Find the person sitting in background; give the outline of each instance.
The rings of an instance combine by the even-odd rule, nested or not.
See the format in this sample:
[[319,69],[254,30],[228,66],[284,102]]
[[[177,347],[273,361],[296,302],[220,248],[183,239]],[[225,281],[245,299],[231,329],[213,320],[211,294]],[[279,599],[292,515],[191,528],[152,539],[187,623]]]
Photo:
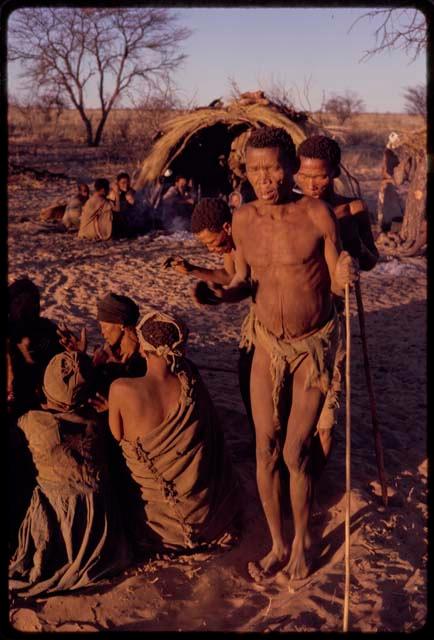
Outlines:
[[224,546],[233,541],[234,521],[239,509],[238,482],[225,446],[224,438],[212,401],[196,367],[184,356],[188,331],[181,320],[157,311],[151,311],[143,316],[137,327],[141,355],[147,359],[147,373],[145,377],[130,379],[119,378],[110,386],[109,401],[109,425],[114,438],[118,441],[132,477],[140,488],[142,496],[143,530],[136,530],[137,543],[144,550],[162,551],[206,548],[210,546]]
[[105,447],[106,431],[88,402],[92,368],[91,361],[84,354],[64,352],[55,356],[48,365],[44,375],[44,392],[47,400],[40,410],[33,410],[20,417],[19,425],[26,437],[38,474],[30,505],[20,528],[18,546],[9,564],[9,587],[23,597],[87,587],[126,568],[131,557],[120,519],[120,514],[111,489]]
[[113,219],[114,203],[108,197],[110,186],[108,180],[101,178],[97,178],[94,184],[95,193],[89,198],[83,208],[79,226],[78,238],[94,240],[107,240],[113,237]]
[[162,198],[162,205],[163,223],[166,228],[177,228],[188,227],[189,222],[194,204],[194,200],[191,196],[188,185],[188,179],[183,175],[179,175],[175,177],[175,182],[165,193]]
[[114,236],[119,237],[126,237],[130,235],[132,224],[130,217],[133,212],[135,201],[135,190],[131,188],[130,177],[125,171],[118,174],[115,182],[112,187],[108,197],[114,204],[114,215],[113,219],[114,227]]
[[79,228],[82,209],[89,198],[90,192],[89,187],[86,183],[78,182],[77,185],[78,192],[68,200],[62,220],[62,222],[68,230],[69,229]]
[[112,200],[115,204],[114,210],[123,213],[135,204],[135,190],[131,188],[131,183],[129,174],[125,172],[122,172],[117,175],[116,181],[113,185],[108,198]]

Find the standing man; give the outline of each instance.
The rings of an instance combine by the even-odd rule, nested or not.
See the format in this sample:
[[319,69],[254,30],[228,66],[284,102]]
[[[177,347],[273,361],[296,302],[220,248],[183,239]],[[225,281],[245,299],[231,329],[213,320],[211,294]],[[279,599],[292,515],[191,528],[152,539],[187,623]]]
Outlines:
[[[251,311],[244,324],[244,343],[255,346],[251,379],[251,397],[256,436],[257,479],[259,493],[272,539],[272,550],[257,563],[249,563],[249,571],[254,578],[273,574],[282,568],[293,579],[305,578],[309,571],[305,554],[310,545],[308,528],[313,486],[312,463],[312,439],[323,406],[334,402],[333,378],[335,357],[340,340],[340,327],[333,304],[332,292],[343,296],[345,285],[358,277],[351,257],[341,249],[335,216],[326,204],[318,200],[297,195],[292,192],[292,180],[296,159],[294,143],[286,131],[280,128],[264,127],[251,133],[246,150],[246,175],[258,199],[243,206],[234,214],[232,228],[236,251],[236,274],[228,288],[215,286],[203,298],[204,303],[213,295],[214,302],[235,302],[252,295]],[[282,457],[290,473],[290,496],[295,533],[291,549],[284,535],[281,498],[285,499],[279,473],[279,462]],[[281,397],[292,390],[288,425],[282,424],[279,410]]]

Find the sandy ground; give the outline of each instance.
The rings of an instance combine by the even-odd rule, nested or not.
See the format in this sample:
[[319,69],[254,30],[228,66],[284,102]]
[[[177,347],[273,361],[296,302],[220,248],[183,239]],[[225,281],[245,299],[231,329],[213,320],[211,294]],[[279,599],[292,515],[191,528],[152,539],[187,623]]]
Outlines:
[[[243,485],[245,509],[243,536],[238,546],[227,553],[181,556],[171,562],[165,558],[134,566],[114,580],[81,592],[24,600],[11,600],[10,622],[18,630],[74,631],[123,630],[156,631],[341,631],[344,584],[344,397],[333,451],[319,488],[313,521],[313,572],[307,579],[288,586],[273,582],[256,585],[246,571],[247,562],[268,552],[270,543],[256,488],[254,460],[246,454],[249,432],[237,384],[237,339],[247,303],[202,311],[191,305],[188,278],[162,268],[163,259],[172,253],[181,253],[202,265],[218,264],[188,233],[114,242],[91,243],[77,240],[74,233],[58,233],[55,226],[45,228],[35,222],[40,207],[61,194],[66,182],[45,183],[22,175],[11,179],[9,197],[9,280],[28,275],[41,289],[44,315],[56,321],[64,320],[76,331],[86,324],[90,335],[90,347],[101,341],[95,319],[97,298],[110,290],[130,296],[144,309],[151,304],[180,314],[187,322],[191,331],[189,355],[199,366],[220,414],[231,452]],[[383,259],[373,272],[361,276],[370,353],[391,501],[386,509],[380,501],[369,408],[354,295],[351,301],[352,353],[352,480],[350,629],[361,631],[411,631],[421,628],[426,617],[427,483],[426,416],[426,262],[421,258],[404,261]],[[292,536],[292,519],[287,517],[288,532]]]

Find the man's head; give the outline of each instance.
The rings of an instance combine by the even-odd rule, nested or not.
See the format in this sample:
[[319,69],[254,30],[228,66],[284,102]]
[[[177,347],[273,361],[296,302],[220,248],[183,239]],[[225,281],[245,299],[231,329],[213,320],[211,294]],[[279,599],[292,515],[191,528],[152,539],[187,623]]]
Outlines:
[[129,174],[125,172],[122,172],[117,175],[116,181],[120,191],[128,191],[130,188],[130,178]]
[[210,252],[220,254],[229,253],[233,248],[233,244],[231,234],[231,224],[232,216],[229,207],[223,199],[219,198],[203,198],[195,207],[192,214],[191,223],[191,229],[193,234],[207,247]]
[[97,302],[97,319],[99,322],[102,334],[107,343],[112,347],[117,346],[122,338],[126,329],[135,327],[139,317],[139,309],[135,302],[129,298],[125,296],[113,293],[109,293]]
[[188,183],[188,179],[186,176],[182,175],[177,175],[175,178],[175,186],[182,192],[184,192],[186,188]]
[[136,329],[139,342],[141,355],[148,359],[153,356],[163,358],[171,369],[175,370],[177,359],[183,357],[188,336],[188,329],[182,320],[174,316],[156,311],[152,311],[145,314],[138,324]]
[[110,184],[108,180],[104,178],[99,178],[95,180],[94,185],[95,193],[104,197],[106,197],[108,194],[110,190]]
[[282,128],[270,127],[266,126],[253,130],[247,142],[246,149],[246,175],[255,192],[258,199],[271,204],[277,204],[292,185],[292,174],[295,168],[296,156],[294,143],[290,135]]
[[238,191],[233,191],[229,196],[228,203],[230,208],[232,212],[239,208],[243,203],[242,194]]
[[327,136],[316,135],[308,138],[301,143],[297,153],[299,160],[299,169],[295,177],[296,184],[305,195],[319,199],[326,197],[332,188],[334,179],[340,175],[340,168],[341,152],[338,143]]
[[40,295],[38,287],[29,279],[25,277],[13,282],[8,288],[8,299],[9,297],[8,313],[10,322],[15,323],[31,323],[39,318],[40,312]]

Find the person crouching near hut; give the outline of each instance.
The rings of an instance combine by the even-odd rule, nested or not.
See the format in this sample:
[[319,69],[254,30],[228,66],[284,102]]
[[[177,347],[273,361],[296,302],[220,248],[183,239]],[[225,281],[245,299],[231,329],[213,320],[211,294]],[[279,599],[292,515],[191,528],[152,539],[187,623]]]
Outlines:
[[[222,268],[210,269],[198,266],[193,264],[181,256],[170,256],[165,262],[165,267],[171,267],[182,274],[218,285],[228,286],[235,274],[235,247],[232,236],[232,215],[229,205],[221,198],[203,198],[194,208],[191,221],[191,230],[194,236],[212,253],[223,257],[223,264]],[[249,352],[243,347],[239,349],[238,371],[240,392],[244,403],[249,424],[253,435],[254,429],[250,398],[250,375],[254,351],[254,345]],[[194,292],[195,297],[199,303],[201,286],[199,282]]]
[[108,180],[101,178],[95,180],[94,186],[95,192],[84,205],[80,221],[80,225],[78,234],[78,238],[93,240],[107,240],[113,237],[113,213],[115,205],[108,197],[110,186]]
[[67,229],[78,229],[80,226],[81,215],[83,207],[88,200],[90,195],[89,187],[86,183],[78,182],[77,185],[77,193],[70,198],[67,202],[65,212],[62,219],[62,222]]
[[130,219],[135,203],[135,191],[131,186],[130,175],[126,172],[122,172],[117,175],[116,179],[107,198],[114,203],[114,235],[117,237],[125,237],[130,235],[132,225]]
[[48,365],[44,377],[44,392],[47,399],[41,410],[31,410],[20,418],[19,425],[26,436],[37,472],[37,482],[28,511],[20,527],[18,547],[9,565],[9,587],[23,596],[76,589],[92,585],[101,579],[122,571],[128,565],[131,556],[121,525],[120,515],[111,491],[105,449],[106,428],[88,403],[92,372],[91,361],[84,354],[64,352],[55,356]]
[[143,539],[137,543],[143,550],[154,551],[195,549],[228,545],[235,541],[239,508],[238,485],[213,404],[196,368],[184,355],[187,331],[182,321],[158,311],[152,311],[145,314],[137,326],[141,354],[147,359],[147,373],[145,377],[132,379],[118,379],[111,385],[109,395],[109,423],[112,434],[119,443],[133,479],[141,489],[145,530],[141,532]]
[[[333,209],[336,219],[343,250],[348,252],[356,262],[359,270],[368,271],[374,268],[378,260],[379,256],[372,234],[369,212],[364,200],[344,196],[335,192],[334,181],[340,174],[341,149],[338,143],[327,136],[317,135],[308,138],[301,143],[297,151],[299,167],[294,179],[303,195],[324,201]],[[318,467],[321,468],[327,460],[331,452],[333,430],[336,424],[338,405],[324,410],[317,427],[322,451],[318,452]],[[344,344],[341,344],[336,357],[336,367],[335,380],[341,381],[343,363],[345,356]],[[340,314],[343,332],[343,299],[334,295],[334,303]]]

